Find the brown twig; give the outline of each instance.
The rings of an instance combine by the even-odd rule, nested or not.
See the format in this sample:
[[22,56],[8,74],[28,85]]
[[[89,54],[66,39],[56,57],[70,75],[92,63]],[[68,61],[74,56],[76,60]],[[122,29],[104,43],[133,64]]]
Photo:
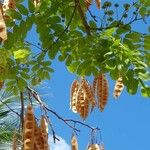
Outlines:
[[[60,120],[66,124],[67,126],[71,128],[75,131],[80,132],[80,130],[76,128],[72,125],[72,123],[75,124],[80,124],[90,129],[91,130],[99,130],[101,129],[92,127],[89,125],[79,121],[71,119],[65,119],[59,115],[54,111],[46,106],[42,101],[40,97],[36,91],[29,87],[27,87],[27,89],[32,95],[35,99],[40,105],[44,110],[45,111],[46,111],[50,112],[54,115]],[[47,112],[46,113],[47,115]]]
[[21,105],[20,118],[21,120],[20,121],[22,129],[23,131],[24,118],[24,101],[23,92],[20,92],[20,95]]
[[77,6],[78,11],[81,19],[86,31],[87,35],[91,35],[90,28],[87,22],[85,15],[83,11],[80,3],[79,0],[75,0],[75,3]]

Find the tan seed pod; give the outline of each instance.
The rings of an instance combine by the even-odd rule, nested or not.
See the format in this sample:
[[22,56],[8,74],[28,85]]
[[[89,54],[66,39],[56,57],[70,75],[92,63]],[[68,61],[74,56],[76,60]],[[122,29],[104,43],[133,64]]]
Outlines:
[[77,105],[77,94],[79,86],[79,84],[78,80],[74,80],[71,86],[70,93],[71,97],[70,95],[70,109],[75,113],[77,113],[77,107],[76,109]]
[[82,83],[83,81],[82,85],[83,83],[83,88],[86,94],[86,97],[91,105],[92,105],[92,111],[96,105],[96,101],[95,100],[93,91],[91,86],[88,82],[87,80],[83,79]]
[[99,10],[101,7],[101,0],[95,0],[96,4],[96,6]]
[[40,6],[41,1],[39,0],[33,0],[34,6],[36,7]]
[[116,98],[118,98],[121,94],[124,88],[124,86],[122,77],[119,77],[116,82],[114,89],[113,96]]
[[71,145],[72,149],[70,150],[78,150],[78,142],[76,137],[73,133],[71,140]]
[[92,4],[93,0],[85,0],[85,4],[87,9],[89,9],[90,5]]
[[44,143],[44,150],[50,150],[48,143],[48,124],[44,116],[42,116],[41,119],[40,129],[41,131]]
[[5,21],[4,21],[2,9],[0,9],[0,41],[5,42],[3,41],[7,40],[7,31]]
[[87,150],[101,150],[99,145],[97,144],[91,144],[89,145]]
[[80,100],[79,98],[80,104],[80,111],[79,111],[81,118],[85,120],[87,118],[89,111],[89,106],[90,102],[88,98],[86,90],[84,86],[84,84],[86,84],[87,83],[85,79],[83,79],[82,78],[80,87],[81,95],[82,96],[83,96]]
[[44,150],[44,143],[42,134],[40,129],[37,125],[36,123],[35,125],[35,130],[34,134],[35,140],[35,146],[33,147],[35,147],[39,150]]
[[92,87],[94,95],[96,94],[97,86],[98,78],[96,76],[93,81],[93,83]]
[[31,105],[28,105],[27,110],[25,116],[23,128],[24,145],[24,150],[33,150],[34,148],[34,136],[35,126],[35,122],[34,113]]
[[81,102],[84,101],[84,92],[82,88],[80,87],[77,94],[77,112],[80,113],[81,109]]
[[98,105],[101,111],[103,111],[107,103],[108,99],[109,90],[108,86],[108,82],[105,75],[104,74],[100,74],[98,78],[97,91],[97,93]]
[[39,150],[36,146],[36,144],[34,144],[34,150]]

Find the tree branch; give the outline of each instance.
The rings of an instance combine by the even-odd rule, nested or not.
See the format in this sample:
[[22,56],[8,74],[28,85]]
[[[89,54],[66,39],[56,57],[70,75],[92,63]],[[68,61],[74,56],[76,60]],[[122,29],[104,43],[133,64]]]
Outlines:
[[24,118],[24,101],[23,92],[20,92],[20,95],[21,105],[20,118],[20,123],[23,131]]
[[85,17],[85,15],[83,11],[80,3],[79,0],[75,0],[75,3],[77,6],[80,17],[85,28],[87,35],[91,35],[90,28]]
[[[80,124],[90,129],[91,130],[100,130],[97,126],[97,128],[92,127],[89,125],[79,121],[71,119],[65,119],[59,115],[54,111],[46,106],[42,101],[40,97],[37,92],[29,87],[27,87],[27,89],[35,99],[40,105],[44,110],[45,111],[47,111],[51,113],[57,117],[57,118],[63,122],[69,127],[73,129],[75,131],[80,132],[80,130],[74,127],[71,123],[76,124]],[[47,115],[47,112],[46,113]]]

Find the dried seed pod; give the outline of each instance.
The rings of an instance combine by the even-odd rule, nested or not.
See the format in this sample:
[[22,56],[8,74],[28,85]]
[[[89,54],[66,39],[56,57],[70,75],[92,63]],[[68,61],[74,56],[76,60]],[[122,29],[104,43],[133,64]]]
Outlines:
[[80,87],[77,94],[77,112],[80,113],[81,109],[81,102],[83,102],[85,97],[84,96],[84,92],[82,88]]
[[119,77],[116,82],[114,89],[113,96],[116,98],[118,98],[121,94],[123,90],[124,86],[123,82],[123,78],[121,77]]
[[87,149],[88,150],[101,150],[99,145],[97,144],[90,144]]
[[71,86],[70,95],[71,95],[70,98],[70,106],[71,110],[75,113],[77,113],[77,107],[76,109],[77,105],[77,94],[79,86],[79,84],[78,80],[74,80]]
[[95,0],[96,4],[96,6],[99,10],[101,7],[101,0]]
[[23,125],[24,127],[23,131],[24,143],[24,150],[33,150],[34,148],[34,136],[35,124],[35,120],[33,110],[31,105],[28,105],[26,115],[25,113],[24,125]]
[[72,150],[78,150],[78,142],[76,137],[73,133],[71,140],[71,144]]
[[77,102],[77,110],[80,115],[83,119],[86,119],[87,115],[88,117],[89,109],[89,101],[86,94],[85,89],[83,87],[84,80],[85,79],[81,80],[81,84],[79,90],[78,89]]
[[34,150],[39,150],[36,146],[36,144],[34,144]]
[[35,125],[35,130],[34,134],[35,140],[35,146],[33,147],[35,147],[39,150],[44,150],[44,143],[42,134],[40,129],[37,125],[36,123]]
[[15,0],[5,0],[2,7],[2,10],[3,14],[2,12],[4,20],[11,19],[10,17],[5,14],[5,12],[9,9],[15,9],[16,8],[16,4]]
[[40,129],[41,131],[44,143],[44,150],[50,150],[48,143],[48,124],[44,116],[42,116],[41,119]]
[[0,41],[5,42],[3,41],[7,40],[7,33],[5,21],[4,21],[2,9],[0,9]]
[[93,0],[85,0],[85,4],[87,9],[89,9],[90,5],[92,4]]
[[92,111],[96,105],[96,103],[93,92],[91,85],[89,84],[87,80],[83,79],[82,83],[83,81],[82,85],[83,83],[83,88],[86,94],[86,96],[89,102],[92,106]]
[[41,1],[39,0],[33,0],[34,6],[36,7],[40,6]]
[[101,111],[103,111],[105,107],[105,106],[107,103],[109,90],[108,87],[108,82],[104,74],[100,74],[98,78],[97,91],[97,93],[98,105]]
[[98,78],[96,76],[93,81],[93,83],[92,87],[94,95],[96,94],[97,86]]
[[5,81],[0,80],[0,90],[3,88],[4,82]]

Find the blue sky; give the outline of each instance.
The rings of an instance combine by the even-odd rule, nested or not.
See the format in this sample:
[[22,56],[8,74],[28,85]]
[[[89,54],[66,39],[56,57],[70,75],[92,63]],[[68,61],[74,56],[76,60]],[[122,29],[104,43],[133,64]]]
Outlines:
[[[102,137],[106,150],[150,150],[150,145],[149,141],[150,137],[150,121],[149,117],[150,111],[150,100],[141,96],[139,92],[135,96],[130,95],[124,90],[118,101],[113,99],[112,94],[115,82],[109,79],[110,94],[108,103],[105,109],[102,113],[97,109],[93,111],[85,122],[92,126],[97,127],[97,126],[101,128]],[[55,70],[54,74],[52,74],[51,80],[43,83],[37,90],[43,94],[45,93],[49,95],[43,96],[49,107],[56,111],[59,114],[65,118],[71,118],[79,120],[81,118],[76,114],[75,114],[69,109],[70,93],[70,86],[72,82],[76,77],[74,74],[69,73],[65,66],[61,61],[61,63],[56,60],[54,60],[52,65]],[[68,144],[70,144],[70,139],[72,134],[72,130],[65,125],[64,123],[57,119],[51,114],[49,114],[54,127],[57,134],[64,139],[65,139]],[[82,131],[78,134],[79,148],[81,150],[86,149],[87,145],[90,140],[90,130],[82,126],[78,126]],[[134,29],[135,29],[144,33],[147,32],[143,25],[141,29],[141,24],[136,23]],[[116,0],[120,4],[125,2],[129,2],[129,0]],[[95,13],[99,13],[93,5],[92,9]],[[32,40],[34,44],[33,39],[37,39],[32,36]],[[59,149],[62,150],[62,144]],[[66,150],[70,150],[69,146]],[[115,2],[114,0],[111,2]]]

